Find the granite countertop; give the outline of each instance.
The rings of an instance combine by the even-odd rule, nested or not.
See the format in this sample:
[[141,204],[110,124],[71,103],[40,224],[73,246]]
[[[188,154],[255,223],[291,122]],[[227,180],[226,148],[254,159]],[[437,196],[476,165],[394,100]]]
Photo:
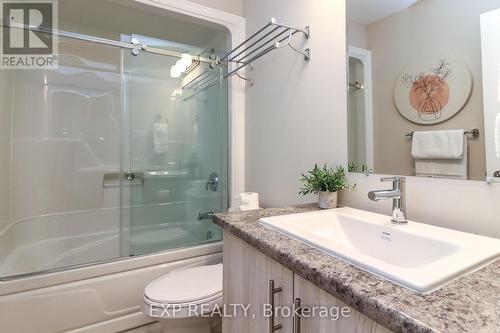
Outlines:
[[480,332],[500,332],[500,260],[480,270],[459,279],[428,295],[419,294],[364,271],[312,247],[258,224],[259,218],[298,213],[317,210],[316,204],[290,207],[235,213],[217,214],[214,218],[214,222],[229,232],[240,238],[289,269],[380,324],[395,332],[441,332],[445,333]]

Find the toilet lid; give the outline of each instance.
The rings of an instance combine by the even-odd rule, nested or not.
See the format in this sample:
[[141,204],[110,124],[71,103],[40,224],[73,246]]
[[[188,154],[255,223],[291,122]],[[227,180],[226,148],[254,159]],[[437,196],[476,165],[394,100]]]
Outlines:
[[212,298],[217,295],[222,294],[223,284],[223,264],[197,267],[176,271],[163,276],[153,281],[145,287],[145,296],[150,300],[157,303],[177,304],[184,303],[194,303],[205,299]]

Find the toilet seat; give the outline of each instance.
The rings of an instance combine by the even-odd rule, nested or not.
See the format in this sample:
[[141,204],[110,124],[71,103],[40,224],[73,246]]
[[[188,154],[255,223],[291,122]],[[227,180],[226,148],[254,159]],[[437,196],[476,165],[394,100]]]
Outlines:
[[162,318],[186,318],[201,314],[203,312],[211,311],[216,307],[222,305],[222,288],[223,264],[197,267],[172,272],[153,281],[145,288],[143,312],[151,317]]

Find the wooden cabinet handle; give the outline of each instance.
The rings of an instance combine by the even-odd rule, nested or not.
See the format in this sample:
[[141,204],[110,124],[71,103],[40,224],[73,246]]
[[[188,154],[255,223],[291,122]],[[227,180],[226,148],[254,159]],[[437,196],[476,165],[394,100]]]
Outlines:
[[275,294],[282,292],[282,288],[281,287],[275,288],[274,284],[274,280],[270,280],[269,283],[269,303],[271,307],[271,316],[269,319],[269,333],[272,333],[282,328],[282,325],[280,324],[275,325],[275,321],[274,323],[275,317]]

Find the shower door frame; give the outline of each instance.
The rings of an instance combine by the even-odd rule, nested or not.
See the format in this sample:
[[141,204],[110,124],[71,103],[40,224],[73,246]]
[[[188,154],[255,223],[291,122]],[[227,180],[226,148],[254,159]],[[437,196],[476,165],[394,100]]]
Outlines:
[[[245,192],[245,90],[246,82],[236,76],[228,78],[228,136],[229,140],[228,173],[228,203],[229,207],[234,205],[235,195],[239,193]],[[244,17],[201,5],[187,0],[133,0],[137,3],[152,6],[206,21],[220,25],[228,29],[230,33],[231,43],[230,47],[234,47],[242,43],[246,38],[246,21]],[[228,70],[230,71],[236,67],[236,64],[230,63]]]

